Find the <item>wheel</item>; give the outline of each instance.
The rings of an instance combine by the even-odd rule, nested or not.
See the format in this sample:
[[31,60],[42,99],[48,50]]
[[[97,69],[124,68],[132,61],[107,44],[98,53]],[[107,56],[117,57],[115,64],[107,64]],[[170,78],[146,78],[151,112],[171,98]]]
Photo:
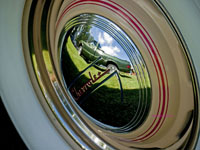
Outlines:
[[108,64],[107,67],[108,70],[109,68],[109,73],[113,73],[115,71],[119,72],[119,71],[116,65],[112,64]]
[[[200,1],[174,0],[157,0],[153,1],[139,0],[132,0],[124,2],[123,0],[90,0],[26,1],[22,0],[10,1],[2,0],[0,4],[1,18],[2,22],[0,28],[1,34],[0,75],[0,91],[1,97],[10,117],[23,140],[29,149],[125,149],[194,149],[200,147],[199,136],[199,87],[200,69],[199,52]],[[120,76],[115,76],[104,70],[99,70],[94,67],[102,59],[99,58],[89,64],[84,62],[71,40],[73,34],[73,40],[86,42],[94,41],[112,58],[122,62],[127,60],[137,75],[120,74]],[[116,70],[116,66],[109,64],[108,68]]]

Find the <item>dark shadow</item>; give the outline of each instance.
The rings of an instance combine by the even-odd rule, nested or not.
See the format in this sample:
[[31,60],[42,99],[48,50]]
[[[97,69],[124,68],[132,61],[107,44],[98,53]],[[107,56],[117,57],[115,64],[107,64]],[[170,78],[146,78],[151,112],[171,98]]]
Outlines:
[[132,78],[130,76],[121,74],[119,73],[120,76],[124,78]]
[[7,112],[2,102],[1,97],[0,98],[0,111],[1,125],[0,125],[2,133],[1,131],[1,147],[4,149],[14,150],[16,149],[20,150],[24,150],[28,148],[26,146],[19,135],[10,119],[10,117],[9,117]]
[[102,71],[102,72],[106,70],[106,69],[101,67],[97,65],[94,65],[94,66],[97,70]]
[[[124,102],[122,103],[119,98],[119,90],[117,89],[112,89],[105,87],[107,86],[102,86],[96,91],[88,97],[86,101],[81,105],[82,109],[94,118],[103,123],[117,127],[120,127],[125,125],[128,124],[135,115],[138,108],[142,109],[145,113],[140,122],[138,125],[145,120],[148,110],[150,107],[150,98],[139,102],[138,99],[139,95],[139,91],[138,89],[132,90],[124,90]],[[145,111],[144,109],[146,105],[146,109]],[[150,89],[148,89],[149,91],[150,93]]]

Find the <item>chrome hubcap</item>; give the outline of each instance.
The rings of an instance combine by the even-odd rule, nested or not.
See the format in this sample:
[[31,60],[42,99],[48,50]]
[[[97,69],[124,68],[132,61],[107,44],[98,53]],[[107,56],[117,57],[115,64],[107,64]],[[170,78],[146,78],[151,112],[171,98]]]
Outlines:
[[62,51],[61,54],[61,67],[63,72],[63,76],[66,84],[66,88],[73,102],[77,103],[82,112],[97,124],[104,128],[119,132],[129,131],[140,126],[147,116],[150,107],[151,99],[151,86],[147,68],[141,55],[135,44],[130,39],[117,25],[105,18],[94,14],[83,14],[76,17],[67,22],[60,38]]
[[119,0],[114,1],[110,0],[106,1],[98,0],[67,0],[65,1],[60,0],[56,1],[27,1],[25,7],[23,21],[23,42],[25,57],[28,69],[33,86],[44,109],[61,135],[68,141],[72,142],[72,148],[77,149],[147,149],[151,148],[156,149],[162,149],[166,148],[177,149],[181,147],[188,149],[195,146],[195,142],[191,143],[186,142],[189,139],[196,139],[195,134],[197,133],[199,106],[196,77],[192,68],[192,64],[183,40],[179,36],[178,31],[174,28],[173,24],[169,24],[170,19],[166,15],[162,15],[164,11],[160,3],[143,0],[126,2]]

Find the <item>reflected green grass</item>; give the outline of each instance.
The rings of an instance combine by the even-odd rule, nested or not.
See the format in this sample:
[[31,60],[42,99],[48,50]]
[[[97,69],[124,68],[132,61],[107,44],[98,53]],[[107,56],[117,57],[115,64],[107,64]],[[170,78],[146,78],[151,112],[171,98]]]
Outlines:
[[[74,46],[70,38],[69,37],[66,45],[67,49],[67,50],[69,54],[70,59],[73,60],[74,65],[77,67],[78,72],[79,72],[83,71],[87,66],[88,68],[88,63],[81,57],[79,56],[78,52]],[[132,74],[120,72],[120,76],[121,75],[125,77],[121,78],[123,84],[123,89],[139,89],[139,87],[137,79],[135,75],[130,75]],[[108,88],[112,88],[114,89],[119,86],[115,78],[111,78],[111,79],[107,81],[106,86],[108,86]],[[90,70],[93,74],[97,74],[99,70],[98,71],[95,67],[91,67]],[[88,79],[90,78],[88,73],[85,74],[85,75]],[[110,75],[108,74],[105,76],[107,77]],[[97,82],[99,83],[101,80]]]
[[[77,102],[81,107],[84,111],[97,120],[106,124],[113,126],[120,127],[130,122],[130,121],[136,113],[139,106],[141,110],[147,105],[147,110],[144,110],[144,116],[140,116],[141,118],[141,124],[144,120],[150,106],[151,96],[151,90],[148,86],[146,89],[147,94],[147,100],[139,96],[142,95],[138,82],[136,75],[132,75],[127,73],[120,72],[120,78],[122,83],[123,91],[123,102],[121,102],[121,93],[119,84],[118,80],[116,76],[114,76],[108,80],[87,97],[87,99],[82,103]],[[74,46],[70,38],[66,39],[66,47],[64,47],[62,54],[62,64],[63,74],[67,85],[69,86],[76,76],[78,76],[85,68],[89,66],[89,65],[83,58],[79,56],[77,49]],[[78,90],[90,79],[89,72],[93,74],[97,74],[102,71],[94,67],[90,67],[74,84]],[[103,78],[97,81],[91,88],[95,87],[104,79],[110,75],[106,74]],[[140,125],[139,122],[138,126]]]

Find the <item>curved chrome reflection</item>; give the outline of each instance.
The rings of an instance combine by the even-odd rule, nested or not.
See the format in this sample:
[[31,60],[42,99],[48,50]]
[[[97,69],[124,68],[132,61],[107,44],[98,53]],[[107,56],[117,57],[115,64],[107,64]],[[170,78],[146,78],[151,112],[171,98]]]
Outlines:
[[[29,61],[31,53],[31,60],[33,64],[27,64],[32,76],[34,74],[31,68],[33,65],[37,82],[31,79],[36,92],[42,95],[39,99],[47,112],[51,117],[61,135],[69,135],[81,149],[127,149],[161,149],[169,147],[180,147],[186,143],[193,124],[193,101],[189,102],[188,108],[186,108],[187,102],[183,107],[186,111],[180,111],[184,122],[180,123],[176,121],[177,113],[172,111],[165,115],[160,114],[154,115],[156,111],[152,111],[155,105],[160,107],[160,104],[156,104],[158,101],[157,84],[157,79],[154,79],[154,68],[149,65],[150,61],[148,61],[149,55],[144,57],[148,65],[151,81],[148,72],[146,65],[140,52],[144,53],[145,49],[138,50],[137,45],[132,41],[133,37],[129,38],[126,33],[111,21],[103,17],[108,15],[98,12],[103,16],[87,13],[80,15],[76,13],[70,17],[63,17],[58,26],[55,21],[60,19],[59,12],[66,12],[62,9],[63,1],[26,1],[30,10],[24,12],[25,16],[29,13],[27,24],[25,23],[23,42],[28,45],[24,50],[30,49],[30,54],[25,58]],[[145,141],[136,141],[138,136],[145,132],[145,136],[154,131],[154,126],[157,122],[151,126],[152,119],[159,120],[164,118],[166,116],[167,124],[165,122],[160,133],[156,134]],[[176,69],[176,63],[170,64],[167,62],[173,59],[163,61],[170,71]],[[191,93],[190,99],[193,99],[192,87],[190,80],[188,82],[189,86],[186,91]],[[179,109],[180,105],[174,102],[170,106],[172,110]],[[176,126],[175,131],[172,136],[168,136],[169,128]],[[161,30],[154,27],[150,33],[158,35]],[[174,77],[169,78],[170,83],[179,78],[179,74],[174,73]],[[160,52],[169,46],[164,43],[159,49]],[[189,76],[186,63],[185,62],[186,71],[183,76]],[[181,104],[187,101],[186,97],[184,102],[183,99],[177,99]],[[176,99],[176,94],[170,95],[172,100]],[[166,137],[173,140],[166,144]],[[170,29],[165,31],[161,34],[173,31]],[[166,53],[174,52],[174,49],[170,49]],[[152,126],[152,130],[144,131]],[[181,55],[184,61],[188,59]],[[182,88],[181,84],[175,87]],[[156,19],[149,22],[153,24]],[[178,51],[182,54],[181,47]],[[144,5],[146,0],[142,0]],[[52,10],[55,5],[56,9]],[[159,43],[160,39],[155,42]],[[131,3],[137,5],[139,3]],[[136,44],[144,44],[139,42]],[[154,2],[149,2],[147,5]],[[52,111],[48,112],[49,108]],[[85,1],[78,1],[81,3]]]
[[64,43],[60,43],[62,48],[61,61],[61,65],[63,72],[64,79],[66,83],[66,88],[80,108],[84,111],[86,115],[92,116],[91,120],[98,120],[94,122],[102,127],[113,130],[117,132],[123,132],[132,130],[140,126],[145,119],[150,108],[151,98],[151,86],[147,68],[141,55],[136,46],[122,30],[108,19],[94,14],[81,14],[67,22],[60,38],[61,42],[64,36]]

